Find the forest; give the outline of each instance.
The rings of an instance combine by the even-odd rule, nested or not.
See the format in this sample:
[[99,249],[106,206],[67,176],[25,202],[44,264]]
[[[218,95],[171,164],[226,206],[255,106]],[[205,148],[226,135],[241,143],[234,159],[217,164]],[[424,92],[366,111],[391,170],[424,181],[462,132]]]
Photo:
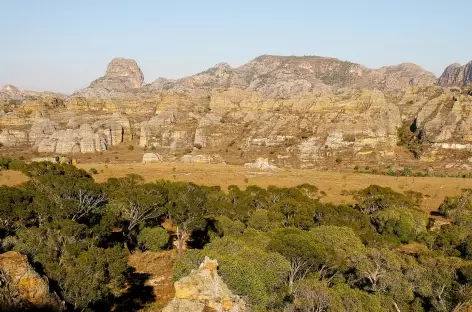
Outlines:
[[[14,250],[26,255],[35,268],[49,278],[50,284],[71,311],[116,311],[132,281],[127,260],[129,254],[145,250],[158,251],[177,248],[174,280],[184,277],[207,256],[219,260],[219,273],[232,291],[245,299],[253,311],[309,312],[369,311],[466,311],[472,301],[472,190],[464,189],[459,196],[446,198],[435,213],[448,221],[444,226],[435,225],[435,219],[420,209],[422,194],[410,191],[399,193],[387,187],[373,185],[355,193],[356,205],[337,205],[320,202],[322,196],[316,186],[305,184],[290,188],[248,186],[245,190],[232,185],[227,190],[188,183],[159,180],[148,184],[138,175],[110,179],[105,183],[94,183],[93,174],[69,165],[61,165],[44,162],[27,164],[19,160],[0,158],[0,170],[20,170],[29,177],[29,182],[19,187],[0,186],[0,253]],[[0,282],[0,299],[8,307],[8,288]]]

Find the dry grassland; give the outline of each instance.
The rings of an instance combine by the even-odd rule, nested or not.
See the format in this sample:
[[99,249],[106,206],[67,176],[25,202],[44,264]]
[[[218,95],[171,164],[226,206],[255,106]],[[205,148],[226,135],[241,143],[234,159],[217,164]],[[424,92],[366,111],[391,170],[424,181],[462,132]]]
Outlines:
[[97,182],[103,182],[112,177],[122,177],[132,173],[143,176],[146,181],[150,182],[160,179],[191,182],[206,185],[218,185],[225,189],[230,185],[236,185],[243,188],[249,185],[257,185],[263,187],[271,185],[282,187],[288,187],[306,183],[314,184],[327,194],[322,201],[340,204],[345,203],[349,204],[354,202],[352,195],[348,195],[349,191],[358,190],[373,184],[388,186],[397,191],[415,190],[424,194],[423,208],[426,212],[436,210],[445,197],[459,194],[462,188],[472,188],[472,179],[452,178],[416,177],[396,177],[364,174],[352,172],[332,172],[301,169],[283,169],[273,172],[262,171],[241,166],[202,164],[165,163],[151,164],[130,163],[128,164],[82,164],[77,166],[86,170],[94,168],[100,172],[93,176]]
[[[230,185],[236,185],[243,189],[249,185],[257,185],[263,187],[273,185],[281,187],[288,187],[306,183],[315,185],[327,194],[322,200],[326,202],[332,202],[338,204],[349,204],[354,202],[353,195],[349,195],[350,191],[358,190],[373,184],[388,186],[397,191],[413,190],[423,193],[423,209],[428,212],[436,210],[446,196],[453,196],[459,194],[462,188],[472,188],[472,179],[423,177],[398,177],[364,174],[352,172],[321,171],[302,169],[282,169],[272,172],[231,165],[169,163],[144,164],[137,163],[124,163],[119,164],[79,164],[78,167],[88,171],[94,167],[99,173],[94,175],[96,182],[103,182],[112,177],[123,177],[129,174],[137,174],[143,176],[147,182],[163,179],[174,181],[183,181],[206,185],[218,185],[225,189]],[[20,185],[28,180],[21,172],[7,170],[0,172],[0,184],[9,186]]]

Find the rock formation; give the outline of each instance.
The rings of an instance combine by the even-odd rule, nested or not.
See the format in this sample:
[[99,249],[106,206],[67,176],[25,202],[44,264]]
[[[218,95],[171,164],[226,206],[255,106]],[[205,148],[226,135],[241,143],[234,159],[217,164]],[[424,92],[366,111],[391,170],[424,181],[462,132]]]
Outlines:
[[143,164],[150,163],[155,163],[162,162],[163,160],[161,156],[157,154],[153,153],[145,153],[143,156],[142,162]]
[[48,282],[46,278],[41,276],[30,266],[26,257],[17,252],[10,251],[0,255],[0,310],[22,311],[29,309],[41,309],[45,311],[61,311],[65,310],[65,306],[54,293],[50,293]]
[[451,66],[438,81],[448,87],[438,86],[436,77],[415,64],[406,63],[374,69],[336,59],[315,56],[293,57],[263,55],[235,69],[224,62],[193,76],[175,80],[159,79],[148,85],[144,85],[142,73],[135,61],[119,58],[110,63],[104,76],[92,82],[88,88],[78,91],[66,99],[45,94],[35,97],[10,85],[1,89],[0,94],[8,94],[8,99],[0,109],[0,144],[6,149],[27,145],[41,153],[65,154],[102,152],[114,146],[137,139],[141,148],[153,148],[166,159],[188,162],[230,162],[241,164],[263,157],[275,166],[311,167],[323,161],[338,157],[356,157],[364,160],[372,154],[394,158],[398,139],[398,129],[404,124],[417,119],[419,127],[426,132],[433,152],[466,149],[472,142],[471,100],[470,89],[462,86],[470,75],[470,66]]
[[378,89],[389,92],[389,91],[402,90],[412,85],[420,87],[432,85],[436,82],[435,76],[431,73],[414,64],[401,64],[397,66],[384,67],[379,69],[369,69],[361,65],[332,58],[314,56],[296,57],[265,55],[259,57],[240,67],[234,68],[225,63],[221,63],[199,74],[177,80],[169,80],[160,78],[146,87],[150,90],[158,91],[187,92],[195,92],[220,88],[233,88],[259,92],[266,96],[274,98],[289,98],[295,96],[347,87],[360,87],[370,89]]
[[181,161],[181,162],[186,163],[204,163],[221,164],[225,164],[225,162],[223,158],[218,154],[206,155],[208,154],[198,154],[196,155],[189,154],[182,156]]
[[74,118],[70,119],[65,129],[61,129],[58,123],[46,118],[35,118],[29,134],[29,141],[38,152],[49,153],[67,154],[74,153],[91,153],[104,151],[123,142],[131,140],[130,126],[129,121],[124,117],[119,114],[100,118],[91,124],[87,123],[82,123]]
[[142,72],[135,61],[133,60],[122,58],[115,58],[108,64],[106,72],[104,76],[93,81],[88,88],[77,91],[74,96],[98,97],[114,95],[131,91],[141,88],[144,83],[144,77]]
[[244,166],[252,168],[255,168],[263,170],[275,170],[278,168],[274,165],[272,165],[270,164],[268,159],[267,158],[259,157],[255,162],[251,163],[245,163],[245,165]]
[[249,311],[249,309],[244,301],[238,296],[232,294],[217,272],[218,264],[216,260],[212,260],[206,257],[204,261],[200,266],[198,270],[194,270],[187,276],[174,283],[176,293],[174,298],[163,310],[163,312],[189,312],[187,311],[198,312],[210,311],[219,312],[240,312]]
[[462,66],[461,64],[455,63],[447,67],[443,73],[438,80],[438,83],[443,86],[466,86],[472,84],[472,61]]

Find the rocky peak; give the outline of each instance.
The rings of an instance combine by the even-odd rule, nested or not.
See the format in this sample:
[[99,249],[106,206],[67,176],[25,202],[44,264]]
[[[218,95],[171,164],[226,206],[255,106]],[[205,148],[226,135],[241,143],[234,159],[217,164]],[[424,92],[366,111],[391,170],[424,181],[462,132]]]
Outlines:
[[459,63],[455,63],[448,66],[438,80],[438,83],[443,86],[464,86],[472,84],[472,61],[463,66]]
[[206,311],[223,312],[240,312],[249,311],[244,301],[239,297],[232,294],[217,272],[218,262],[207,257],[206,256],[204,261],[200,266],[198,270],[194,270],[187,276],[174,283],[176,293],[174,298],[163,310],[163,312],[179,312],[183,311],[202,312]]
[[142,71],[134,60],[122,58],[115,58],[108,64],[106,72],[104,76],[96,80],[91,83],[90,88],[103,88],[108,90],[125,91],[134,89],[138,89],[142,87],[144,83],[144,77]]
[[139,88],[143,85],[144,81],[144,77],[142,72],[135,61],[130,59],[120,58],[115,58],[108,64],[106,72],[105,77],[113,78],[124,77],[129,79],[132,84],[132,88]]
[[12,85],[6,85],[0,89],[0,91],[5,92],[11,93],[14,94],[19,94],[20,92],[18,88]]

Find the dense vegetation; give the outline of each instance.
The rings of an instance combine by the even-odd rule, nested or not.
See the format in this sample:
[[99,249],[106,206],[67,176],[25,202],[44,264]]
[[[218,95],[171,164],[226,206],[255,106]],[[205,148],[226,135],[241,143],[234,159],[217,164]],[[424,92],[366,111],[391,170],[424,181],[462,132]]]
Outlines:
[[[357,204],[352,206],[320,203],[317,187],[308,184],[287,188],[249,186],[244,191],[232,185],[225,193],[218,187],[199,186],[191,183],[160,181],[146,184],[140,176],[132,175],[96,185],[91,175],[72,166],[47,163],[25,164],[18,160],[0,159],[0,168],[21,170],[31,178],[22,188],[0,187],[0,251],[16,250],[26,254],[39,270],[49,278],[59,294],[67,303],[70,310],[106,310],[121,302],[127,287],[132,281],[127,263],[127,255],[139,249],[156,251],[171,248],[175,239],[179,258],[174,270],[175,280],[185,275],[207,256],[217,259],[223,279],[235,293],[244,297],[255,311],[463,311],[472,299],[472,226],[472,190],[464,190],[460,196],[446,199],[437,212],[451,220],[450,224],[439,227],[420,209],[422,195],[414,192],[398,193],[388,188],[373,185],[356,193]],[[162,227],[164,220],[174,226],[170,233]],[[186,243],[192,248],[185,252]]]

